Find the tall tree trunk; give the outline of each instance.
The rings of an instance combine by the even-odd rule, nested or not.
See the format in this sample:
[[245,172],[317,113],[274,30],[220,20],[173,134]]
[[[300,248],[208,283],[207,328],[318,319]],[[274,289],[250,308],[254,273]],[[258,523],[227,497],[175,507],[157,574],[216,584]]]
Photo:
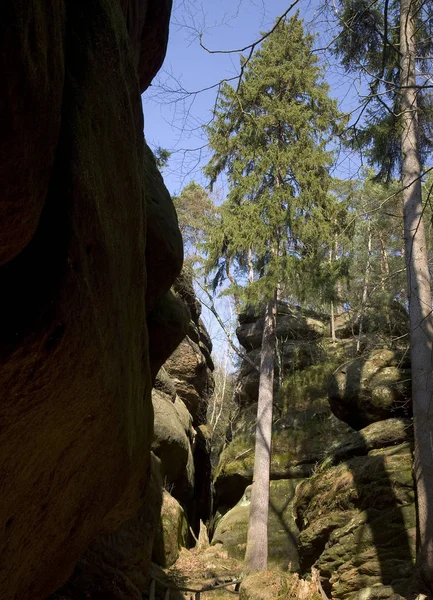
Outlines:
[[418,143],[418,122],[416,89],[414,12],[419,4],[411,0],[401,0],[400,7],[400,70],[402,133],[401,141],[405,252],[408,285],[413,404],[415,437],[414,474],[417,493],[419,530],[419,543],[417,560],[427,584],[433,589],[433,453],[432,449],[433,423],[433,405],[432,342],[433,336],[432,305],[426,241],[422,215],[421,182],[420,178],[421,172]]
[[[342,306],[341,301],[343,295],[342,284],[341,279],[337,279],[337,293],[338,301],[335,307],[337,314],[340,314],[344,312],[343,304]],[[334,235],[334,250],[333,257],[338,261],[339,254],[339,250],[338,235],[336,232]]]
[[272,424],[274,365],[274,360],[276,336],[276,291],[273,299],[267,303],[266,308],[261,350],[259,393],[255,442],[255,452],[252,493],[245,562],[245,573],[253,572],[267,569],[268,543],[268,520]]
[[[336,343],[335,324],[334,305],[334,301],[332,300],[331,299],[330,306],[330,315],[331,337],[333,343]],[[329,251],[329,261],[330,265],[332,265],[333,257],[333,248],[331,247]]]
[[356,350],[359,352],[361,348],[361,339],[363,331],[364,317],[368,294],[368,289],[370,281],[371,258],[372,246],[372,239],[371,224],[369,220],[368,225],[368,244],[367,246],[368,252],[366,268],[364,279],[363,289],[361,301],[361,306],[359,316],[359,330]]

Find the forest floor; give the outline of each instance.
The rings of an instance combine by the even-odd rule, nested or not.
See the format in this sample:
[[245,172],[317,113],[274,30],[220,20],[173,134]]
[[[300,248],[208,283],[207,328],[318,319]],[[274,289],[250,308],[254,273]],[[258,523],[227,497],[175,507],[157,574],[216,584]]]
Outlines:
[[[194,548],[189,550],[182,548],[178,559],[174,565],[167,569],[159,569],[153,565],[153,575],[157,581],[166,583],[167,587],[188,588],[192,590],[199,590],[213,586],[214,589],[200,593],[200,600],[230,600],[240,598],[233,584],[226,588],[218,587],[223,584],[240,579],[243,563],[231,557],[223,550],[220,544],[203,549]],[[170,600],[196,600],[194,591],[179,593],[172,590],[170,594]],[[156,599],[164,599],[163,585],[157,584]]]

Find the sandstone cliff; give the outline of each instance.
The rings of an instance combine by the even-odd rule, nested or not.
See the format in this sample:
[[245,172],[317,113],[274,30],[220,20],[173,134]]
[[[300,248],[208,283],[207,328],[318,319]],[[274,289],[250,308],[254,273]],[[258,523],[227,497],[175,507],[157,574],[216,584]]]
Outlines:
[[[171,1],[147,0],[57,0],[53,2],[8,0],[2,6],[1,32],[2,104],[0,235],[1,326],[0,331],[0,472],[1,492],[0,591],[3,600],[41,600],[66,580],[80,555],[95,540],[79,567],[85,580],[94,566],[93,554],[117,556],[118,564],[129,551],[129,565],[147,560],[139,545],[153,532],[149,524],[158,508],[152,495],[150,452],[153,418],[151,392],[153,377],[186,333],[190,316],[181,301],[169,291],[182,265],[182,243],[173,206],[143,136],[141,95],[162,63],[166,48]],[[140,569],[135,569],[135,577],[125,577],[114,568],[110,589],[100,593],[102,598],[139,597]]]

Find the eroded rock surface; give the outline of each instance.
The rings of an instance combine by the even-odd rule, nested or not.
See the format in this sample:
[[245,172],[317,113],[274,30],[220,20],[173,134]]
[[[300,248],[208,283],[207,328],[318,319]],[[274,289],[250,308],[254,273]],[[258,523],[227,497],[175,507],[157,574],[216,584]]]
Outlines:
[[357,358],[339,368],[331,379],[328,393],[330,405],[335,415],[355,429],[360,429],[372,423],[393,417],[409,416],[411,412],[410,391],[410,368],[405,358],[401,353],[386,349],[372,351],[369,355]]
[[[149,317],[150,341],[147,334],[146,317],[157,310],[182,265],[182,243],[172,203],[143,137],[141,95],[165,57],[170,3],[151,0],[33,2],[31,6],[22,0],[7,0],[2,7],[1,34],[4,42],[0,58],[3,77],[1,119],[5,126],[1,138],[0,265],[0,381],[1,387],[0,482],[0,525],[5,533],[0,541],[0,590],[4,600],[41,600],[63,583],[96,534],[123,536],[121,524],[137,517],[147,493],[152,427],[150,348],[166,325],[161,315],[157,324]],[[168,339],[175,347],[183,336],[185,314],[177,313],[178,321]],[[94,541],[95,547],[110,547],[110,536]],[[154,360],[155,372],[168,356],[169,350]],[[92,563],[83,556],[77,571]],[[129,589],[129,583],[119,583],[119,588]]]

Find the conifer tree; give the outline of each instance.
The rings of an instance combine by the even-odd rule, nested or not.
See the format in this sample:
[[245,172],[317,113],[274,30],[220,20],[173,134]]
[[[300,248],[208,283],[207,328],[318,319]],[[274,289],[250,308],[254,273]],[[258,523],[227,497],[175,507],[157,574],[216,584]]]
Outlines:
[[244,77],[237,90],[227,84],[222,86],[212,122],[207,131],[213,155],[205,170],[213,185],[220,173],[225,173],[229,186],[228,198],[220,208],[219,218],[212,229],[206,247],[208,254],[207,271],[213,273],[215,287],[228,278],[233,293],[239,298],[237,303],[258,304],[265,307],[261,360],[253,487],[246,557],[246,571],[267,569],[267,535],[275,341],[277,296],[286,297],[299,283],[299,266],[303,260],[314,255],[321,239],[328,231],[327,210],[330,200],[327,190],[332,156],[326,149],[339,117],[335,102],[329,98],[327,85],[323,81],[317,58],[311,53],[313,38],[304,32],[302,21],[296,16],[278,26],[245,66]]

